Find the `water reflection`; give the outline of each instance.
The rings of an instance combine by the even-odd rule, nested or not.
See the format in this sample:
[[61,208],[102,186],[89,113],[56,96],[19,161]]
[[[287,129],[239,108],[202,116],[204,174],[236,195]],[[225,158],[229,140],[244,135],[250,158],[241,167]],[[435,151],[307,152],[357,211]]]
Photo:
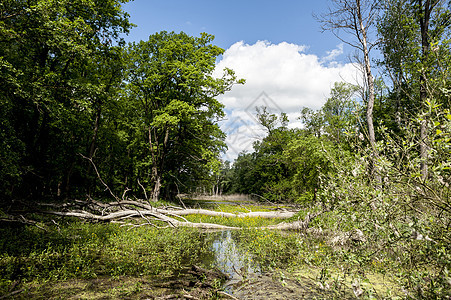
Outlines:
[[244,280],[247,276],[261,273],[260,266],[253,263],[250,254],[247,253],[241,250],[235,240],[239,237],[239,232],[227,230],[226,231],[216,232],[212,245],[212,249],[214,253],[214,260],[213,265],[229,276],[230,280],[225,283],[224,287],[227,292],[231,293],[234,285]]

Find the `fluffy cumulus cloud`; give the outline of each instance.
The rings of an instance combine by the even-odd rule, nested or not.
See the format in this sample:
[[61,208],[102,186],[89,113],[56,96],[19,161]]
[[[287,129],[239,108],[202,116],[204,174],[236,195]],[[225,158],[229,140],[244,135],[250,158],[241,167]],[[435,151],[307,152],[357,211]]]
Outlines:
[[221,123],[221,127],[228,135],[227,142],[229,149],[224,158],[230,160],[235,159],[240,151],[251,151],[253,142],[264,137],[265,131],[255,121],[256,107],[266,106],[271,113],[284,112],[288,114],[291,127],[301,126],[298,119],[301,107],[309,107],[313,109],[319,109],[324,103],[329,95],[330,90],[334,82],[341,81],[354,82],[358,75],[355,67],[351,64],[340,64],[334,60],[344,52],[341,44],[336,49],[329,51],[325,57],[320,57],[307,53],[308,47],[284,42],[275,45],[264,41],[259,41],[252,45],[241,42],[236,43],[226,50],[216,67],[215,74],[218,78],[222,74],[222,70],[227,67],[234,70],[238,78],[243,78],[247,81],[245,85],[235,85],[231,91],[220,97],[220,101],[226,106],[227,120]]

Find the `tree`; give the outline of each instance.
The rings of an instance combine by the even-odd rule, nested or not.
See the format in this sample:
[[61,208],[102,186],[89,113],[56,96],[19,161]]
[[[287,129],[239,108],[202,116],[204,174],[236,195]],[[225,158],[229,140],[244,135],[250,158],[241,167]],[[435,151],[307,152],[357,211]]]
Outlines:
[[[363,62],[364,76],[368,92],[366,116],[368,131],[368,139],[373,152],[373,176],[379,180],[376,170],[376,161],[377,153],[373,117],[373,111],[375,99],[374,76],[373,78],[370,56],[370,52],[377,43],[371,43],[368,36],[374,26],[378,12],[378,7],[379,1],[373,0],[333,0],[333,7],[329,8],[329,12],[317,18],[322,24],[322,30],[330,30],[341,40],[345,43],[357,49],[363,56]],[[340,36],[340,30],[347,34],[355,39],[350,41]]]
[[[443,94],[443,89],[449,81],[448,71],[450,66],[449,62],[450,52],[448,36],[451,23],[451,13],[442,0],[418,0],[414,1],[398,0],[386,1],[384,13],[379,26],[379,32],[384,42],[380,45],[384,55],[383,64],[393,83],[394,89],[392,100],[396,115],[405,123],[414,116],[427,110],[428,104],[432,98],[439,100],[444,107],[449,107],[448,97]],[[422,159],[421,167],[423,179],[428,177],[428,138],[427,134],[428,120],[423,118],[420,123],[420,155]]]
[[[256,107],[256,111],[257,113],[256,117],[260,125],[264,127],[268,132],[268,136],[272,134],[273,130],[277,128],[286,129],[289,121],[287,116],[286,113],[281,113],[280,117],[274,114],[269,113],[267,107],[263,106],[261,107]],[[278,123],[280,123],[280,127],[277,127]]]
[[[134,115],[130,121],[134,126],[137,143],[141,149],[140,160],[149,161],[148,166],[151,170],[149,183],[152,187],[151,197],[155,202],[159,197],[163,184],[169,191],[176,183],[197,180],[208,175],[212,170],[219,169],[218,153],[225,147],[223,134],[216,122],[223,114],[223,105],[215,98],[229,89],[237,80],[232,70],[226,69],[222,78],[214,78],[212,74],[217,56],[223,53],[223,49],[211,44],[214,37],[204,33],[199,37],[191,37],[184,33],[168,33],[164,31],[150,36],[149,40],[130,45],[128,52],[129,65],[128,69],[126,98]],[[148,173],[145,168],[136,172],[141,175]]]
[[131,27],[126,15],[121,10],[120,3],[125,1],[112,0],[102,1],[91,0],[87,1],[51,1],[33,0],[31,1],[3,1],[0,5],[0,83],[2,87],[0,93],[2,114],[1,119],[2,127],[0,135],[10,137],[2,141],[2,148],[0,160],[6,167],[0,171],[0,180],[5,179],[8,187],[1,190],[20,197],[28,197],[57,196],[78,168],[79,183],[83,181],[81,170],[84,166],[77,154],[86,152],[89,147],[89,138],[91,114],[98,92],[98,86],[87,73],[97,73],[96,69],[88,69],[101,54],[108,51],[115,43],[120,41],[119,34],[127,31]]
[[299,118],[302,122],[305,127],[305,128],[310,134],[314,135],[319,138],[322,134],[323,128],[324,123],[323,118],[321,111],[311,109],[311,108],[307,107],[303,107],[301,110],[301,115]]
[[331,90],[331,94],[321,109],[316,111],[309,108],[302,108],[300,120],[301,119],[306,128],[309,133],[318,137],[324,136],[331,141],[335,143],[345,145],[347,140],[343,137],[354,137],[359,134],[360,128],[360,106],[355,97],[356,93],[359,89],[357,86],[342,82],[336,82]]
[[286,148],[283,152],[283,157],[285,165],[289,168],[289,172],[290,176],[288,180],[291,194],[299,203],[311,205],[320,199],[316,196],[321,190],[324,184],[321,179],[331,175],[335,172],[337,167],[334,163],[337,161],[345,162],[345,158],[349,156],[348,152],[338,144],[325,137],[327,136],[317,137],[312,135],[307,132],[304,132],[288,143]]
[[292,177],[291,166],[287,164],[284,153],[291,141],[297,139],[300,134],[299,129],[288,129],[288,117],[284,112],[279,115],[269,113],[266,107],[259,107],[257,111],[256,119],[259,121],[260,125],[266,129],[267,135],[261,140],[254,142],[253,146],[254,150],[252,153],[240,153],[238,157],[234,162],[232,170],[234,178],[231,191],[246,194],[254,194],[264,199],[277,202],[288,202],[294,200],[292,193],[291,179]]

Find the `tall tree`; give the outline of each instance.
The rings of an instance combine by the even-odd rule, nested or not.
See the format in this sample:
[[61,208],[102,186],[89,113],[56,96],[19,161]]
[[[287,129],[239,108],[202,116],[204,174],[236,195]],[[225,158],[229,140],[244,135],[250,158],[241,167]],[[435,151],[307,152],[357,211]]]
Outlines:
[[64,179],[72,173],[74,162],[81,168],[81,164],[76,158],[78,153],[86,153],[89,143],[89,138],[91,113],[98,86],[89,79],[88,72],[97,72],[86,68],[94,57],[120,40],[119,34],[127,31],[131,27],[126,15],[121,9],[121,0],[70,0],[54,1],[32,0],[30,1],[1,1],[0,6],[0,80],[2,87],[0,92],[2,116],[1,123],[6,125],[6,132],[2,127],[0,136],[8,135],[9,139],[1,141],[5,151],[0,153],[0,161],[5,161],[8,168],[0,171],[0,182],[5,177],[9,183],[7,190],[21,196],[31,195],[37,197],[57,194]]
[[[376,172],[376,161],[377,153],[374,128],[373,113],[375,98],[374,78],[372,73],[372,69],[370,56],[370,52],[376,43],[371,43],[368,36],[375,24],[376,18],[379,10],[378,5],[380,1],[374,0],[333,0],[332,7],[329,8],[329,12],[316,18],[322,23],[322,30],[330,30],[343,42],[357,49],[363,57],[363,62],[364,76],[368,92],[366,115],[368,131],[368,138],[373,154],[373,175],[378,179]],[[340,31],[344,32],[345,36],[340,36]],[[350,40],[346,39],[350,36],[354,38]]]
[[206,169],[219,168],[218,153],[225,145],[223,141],[224,135],[217,124],[217,119],[223,116],[223,105],[215,98],[228,90],[237,80],[232,70],[226,69],[223,78],[214,78],[212,74],[217,56],[223,53],[223,49],[211,44],[214,37],[205,33],[198,37],[191,37],[184,33],[173,33],[161,32],[150,36],[149,40],[130,45],[128,52],[129,57],[128,86],[128,100],[134,111],[134,120],[130,120],[138,127],[137,136],[141,143],[146,140],[150,170],[151,198],[155,201],[159,198],[161,187],[181,182],[180,177],[201,178],[201,174],[205,176]]
[[[449,30],[451,26],[451,12],[448,4],[440,0],[391,0],[385,2],[384,13],[379,25],[379,32],[383,41],[381,46],[384,56],[383,64],[393,82],[394,90],[393,100],[396,114],[399,118],[409,119],[425,110],[431,98],[438,100],[447,98],[442,96],[442,89],[449,80],[449,62],[446,58],[450,56],[449,37]],[[421,160],[421,173],[424,180],[428,177],[428,136],[427,132],[428,124],[427,119],[422,119],[420,125],[420,139],[419,143]],[[440,103],[448,108],[450,103]]]
[[360,115],[360,108],[355,98],[356,94],[360,87],[348,83],[340,82],[336,82],[331,90],[331,94],[321,109],[315,112],[310,110],[303,109],[301,117],[307,126],[307,128],[317,127],[319,131],[321,131],[326,134],[328,139],[337,144],[340,144],[345,142],[344,136],[354,136],[359,133],[361,127],[359,123]]

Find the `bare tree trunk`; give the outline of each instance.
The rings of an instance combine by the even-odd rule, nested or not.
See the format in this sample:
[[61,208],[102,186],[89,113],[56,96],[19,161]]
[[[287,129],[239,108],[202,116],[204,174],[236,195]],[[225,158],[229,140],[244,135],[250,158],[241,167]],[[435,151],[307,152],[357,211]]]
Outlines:
[[161,185],[160,175],[158,171],[157,159],[156,156],[152,141],[152,130],[150,127],[148,131],[148,136],[150,149],[152,160],[152,180],[154,184],[154,185],[151,197],[152,201],[154,202],[158,201]]
[[159,198],[161,187],[161,179],[159,175],[157,174],[155,174],[154,179],[154,186],[152,194],[152,200],[153,202],[157,202]]
[[356,4],[357,14],[361,36],[360,42],[361,42],[363,49],[364,60],[365,76],[368,86],[368,99],[366,115],[368,130],[368,136],[370,145],[372,149],[372,169],[371,171],[373,176],[377,182],[381,181],[380,175],[378,174],[377,167],[377,157],[378,155],[376,147],[374,126],[373,119],[373,111],[375,99],[375,95],[374,80],[371,69],[371,64],[369,56],[369,51],[367,43],[367,34],[366,29],[364,25],[361,10],[361,5],[360,0],[356,0]]
[[[169,138],[169,127],[165,126],[164,129],[165,134],[164,139],[162,145],[158,143],[157,135],[154,130],[154,138],[152,141],[152,128],[149,128],[148,133],[149,144],[151,153],[152,163],[152,180],[154,184],[153,191],[151,197],[152,201],[156,202],[159,199],[161,187],[161,181],[162,175],[161,173],[164,168],[164,163],[165,155]],[[155,150],[153,143],[154,139],[156,149]]]
[[[96,141],[97,139],[100,122],[101,112],[101,106],[100,103],[97,109],[96,116],[94,124],[93,134],[91,138],[91,141],[89,151],[89,158],[93,158],[93,157],[95,150]],[[89,169],[90,167],[92,165],[89,165]]]
[[[343,42],[355,48],[362,54],[364,59],[363,64],[363,71],[368,89],[368,99],[366,115],[368,131],[368,138],[372,152],[371,162],[372,164],[370,172],[372,176],[377,182],[382,182],[377,167],[377,160],[378,154],[376,146],[375,134],[373,118],[373,112],[375,97],[374,79],[372,74],[370,58],[369,54],[373,44],[368,41],[368,33],[377,18],[379,1],[375,0],[332,0],[332,7],[330,7],[328,13],[316,18],[322,23],[322,30],[330,30]],[[339,30],[344,32],[349,36],[353,36],[355,40],[346,40],[338,36]]]

